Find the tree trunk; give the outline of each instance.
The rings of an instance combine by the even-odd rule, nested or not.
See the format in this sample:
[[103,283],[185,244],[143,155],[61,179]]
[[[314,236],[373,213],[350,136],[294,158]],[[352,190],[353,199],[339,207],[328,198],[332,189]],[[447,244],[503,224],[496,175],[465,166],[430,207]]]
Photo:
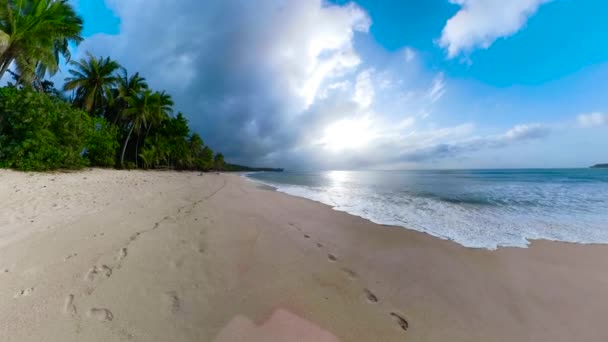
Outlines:
[[135,157],[135,165],[137,169],[138,167],[138,152],[140,137],[139,133],[137,136],[136,142]]
[[134,124],[132,124],[126,139],[124,144],[122,153],[121,158],[121,167],[125,168],[124,167],[124,158],[127,146],[132,133],[134,128]]
[[143,144],[145,147],[145,142],[148,136],[152,126],[152,124],[149,124],[144,137]]
[[0,70],[0,78],[1,80],[8,69],[12,61],[9,57],[8,59],[3,57],[2,60],[2,62]]

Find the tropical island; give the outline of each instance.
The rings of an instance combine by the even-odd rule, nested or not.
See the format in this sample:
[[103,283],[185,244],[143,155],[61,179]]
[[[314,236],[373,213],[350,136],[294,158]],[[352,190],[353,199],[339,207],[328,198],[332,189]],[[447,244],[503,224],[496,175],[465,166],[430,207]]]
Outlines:
[[608,168],[608,163],[604,164],[597,164],[591,167],[592,168]]

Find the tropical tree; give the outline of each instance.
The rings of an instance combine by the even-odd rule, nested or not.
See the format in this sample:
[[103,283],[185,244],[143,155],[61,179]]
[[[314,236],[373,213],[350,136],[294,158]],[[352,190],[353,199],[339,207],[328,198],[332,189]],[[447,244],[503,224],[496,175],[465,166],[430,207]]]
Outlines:
[[66,60],[70,60],[71,56],[68,48],[70,43],[77,44],[83,40],[81,34],[83,23],[81,19],[67,0],[0,0],[0,79],[4,76],[10,65],[14,62],[18,72],[21,76],[20,83],[29,85],[36,79],[42,79],[46,73],[55,74],[59,68],[59,59],[62,55]]
[[108,57],[104,58],[102,57],[98,58],[87,52],[88,59],[82,59],[78,62],[72,61],[70,64],[75,68],[69,70],[71,77],[66,78],[64,88],[67,91],[72,90],[76,91],[75,103],[86,111],[92,114],[96,111],[103,111],[105,105],[104,101],[112,90],[117,81],[115,72],[121,68],[119,64]]
[[130,76],[125,68],[121,68],[121,72],[116,79],[116,88],[111,93],[112,95],[110,99],[113,109],[111,114],[107,112],[105,114],[107,119],[111,118],[107,116],[113,116],[112,121],[115,124],[122,118],[123,112],[128,107],[131,100],[143,91],[149,88],[144,77],[140,76],[140,74],[136,73]]
[[150,131],[153,126],[160,126],[161,123],[170,117],[173,112],[173,107],[174,103],[170,95],[164,91],[153,93],[150,102],[150,113],[149,122],[146,133],[146,138]]
[[[124,165],[124,159],[127,147],[132,134],[134,131],[139,135],[144,127],[146,127],[151,115],[152,106],[150,104],[153,94],[151,90],[147,89],[130,99],[128,108],[124,110],[125,116],[130,122],[126,139],[124,143],[121,158],[121,165]],[[138,145],[135,150],[135,162],[137,167]]]
[[223,170],[225,166],[225,162],[223,153],[219,153],[215,155],[214,160],[214,167],[218,170]]

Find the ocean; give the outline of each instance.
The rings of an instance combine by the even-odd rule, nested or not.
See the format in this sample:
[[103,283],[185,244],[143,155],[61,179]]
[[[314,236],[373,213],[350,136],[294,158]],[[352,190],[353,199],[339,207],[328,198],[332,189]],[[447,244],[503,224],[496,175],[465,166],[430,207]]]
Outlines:
[[335,209],[365,218],[380,224],[402,226],[456,242],[467,247],[493,249],[500,247],[526,247],[530,240],[541,239],[580,243],[608,243],[608,169],[520,169],[516,170],[446,170],[424,171],[338,171],[316,172],[265,172],[245,174],[248,178],[274,187],[281,192],[310,199],[329,205]]

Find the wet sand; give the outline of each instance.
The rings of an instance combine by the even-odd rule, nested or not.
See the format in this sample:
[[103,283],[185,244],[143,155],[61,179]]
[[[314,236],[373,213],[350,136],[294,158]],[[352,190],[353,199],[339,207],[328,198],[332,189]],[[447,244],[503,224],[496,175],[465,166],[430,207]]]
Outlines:
[[193,173],[90,170],[76,173],[28,174],[0,170],[0,330],[3,341],[437,341],[607,341],[608,333],[603,327],[608,306],[608,246],[569,244],[537,240],[529,249],[506,248],[495,251],[468,249],[456,244],[403,228],[381,226],[305,199],[288,196],[254,184],[238,176]]

